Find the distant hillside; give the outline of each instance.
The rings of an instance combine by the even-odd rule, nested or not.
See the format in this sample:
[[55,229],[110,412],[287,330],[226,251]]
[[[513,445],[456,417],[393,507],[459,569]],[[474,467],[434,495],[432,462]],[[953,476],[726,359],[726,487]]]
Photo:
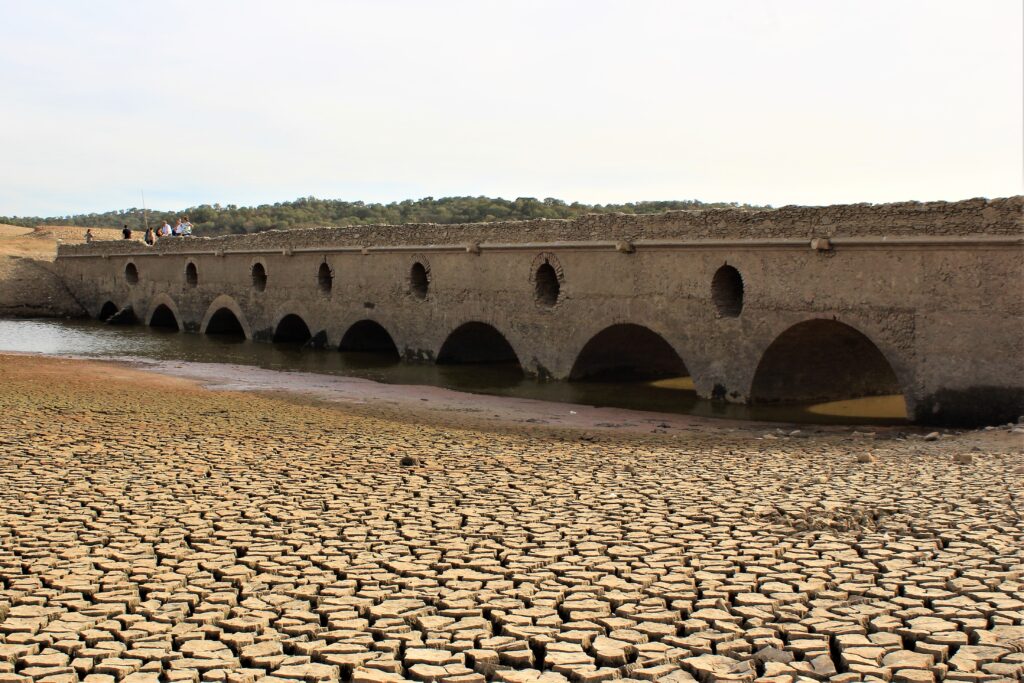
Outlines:
[[[334,226],[382,224],[435,223],[449,224],[544,218],[555,219],[570,218],[590,213],[610,213],[647,214],[667,211],[715,208],[766,208],[752,205],[732,203],[705,203],[695,200],[658,201],[600,205],[569,203],[556,199],[518,198],[514,200],[482,197],[449,197],[437,199],[430,197],[386,204],[329,200],[306,197],[294,201],[254,207],[203,205],[172,212],[151,210],[147,212],[148,224],[155,226],[167,219],[172,225],[178,216],[188,216],[195,227],[196,234],[208,236],[259,232],[272,229],[286,229],[327,225]],[[126,223],[134,229],[142,229],[144,222],[142,209],[132,208],[126,210],[56,217],[0,217],[0,223],[34,227],[40,225],[102,227],[119,226]]]

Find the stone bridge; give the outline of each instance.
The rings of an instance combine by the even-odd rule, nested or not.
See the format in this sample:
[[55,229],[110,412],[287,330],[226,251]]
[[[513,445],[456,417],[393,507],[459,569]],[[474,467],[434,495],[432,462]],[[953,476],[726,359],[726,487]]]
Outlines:
[[257,341],[306,341],[343,351],[384,350],[413,362],[461,363],[514,362],[539,379],[643,378],[689,375],[700,397],[732,402],[796,402],[902,392],[910,418],[924,423],[971,424],[1011,420],[1024,412],[1024,196],[1004,199],[775,209],[674,212],[651,216],[595,215],[569,221],[534,221],[461,225],[368,226],[280,231],[217,238],[165,239],[154,247],[128,241],[59,247],[57,264],[69,288],[93,315],[103,318],[129,306],[140,323],[208,334],[238,334]]

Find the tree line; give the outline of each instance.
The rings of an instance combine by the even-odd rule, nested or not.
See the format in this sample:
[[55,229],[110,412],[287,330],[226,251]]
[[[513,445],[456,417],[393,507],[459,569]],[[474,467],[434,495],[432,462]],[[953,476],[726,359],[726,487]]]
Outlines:
[[134,230],[142,230],[146,224],[157,228],[165,219],[173,225],[178,216],[188,216],[199,236],[252,233],[275,229],[288,229],[319,226],[342,226],[387,224],[432,223],[450,224],[512,220],[571,218],[592,213],[652,214],[672,210],[723,208],[757,209],[766,207],[733,203],[706,203],[694,200],[650,201],[619,204],[597,204],[569,203],[556,199],[518,198],[514,200],[484,197],[432,197],[388,203],[368,203],[306,197],[292,201],[243,208],[235,205],[206,204],[175,211],[148,210],[134,208],[107,212],[50,217],[0,217],[0,223],[25,226],[50,225],[93,227],[120,227],[126,224]]

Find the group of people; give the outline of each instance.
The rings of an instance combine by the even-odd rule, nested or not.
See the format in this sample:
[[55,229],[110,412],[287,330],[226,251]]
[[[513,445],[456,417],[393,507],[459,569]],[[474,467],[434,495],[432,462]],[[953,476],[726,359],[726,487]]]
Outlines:
[[178,218],[176,224],[172,227],[166,219],[163,224],[155,231],[151,228],[147,229],[144,240],[146,244],[153,245],[159,239],[169,237],[192,237],[193,226],[187,216]]
[[[149,245],[154,245],[158,239],[168,237],[192,237],[193,226],[187,216],[178,218],[176,224],[172,227],[166,219],[162,225],[155,230],[152,228],[147,228],[144,238],[144,242]],[[124,224],[122,231],[123,239],[128,240],[132,239],[133,232],[128,224]],[[95,239],[91,229],[87,229],[85,235],[85,242],[90,243]]]

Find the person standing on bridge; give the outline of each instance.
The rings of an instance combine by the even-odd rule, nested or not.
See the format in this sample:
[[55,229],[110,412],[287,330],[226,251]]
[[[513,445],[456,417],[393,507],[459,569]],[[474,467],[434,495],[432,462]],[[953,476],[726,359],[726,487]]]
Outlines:
[[155,232],[152,227],[148,227],[146,232],[144,238],[145,243],[151,246],[155,244],[156,240],[156,236]]
[[128,240],[132,239],[132,231],[127,224],[124,224],[122,232],[123,236],[123,239]]
[[90,244],[93,240],[93,235],[92,233],[91,228],[86,230],[85,237],[85,242],[86,244]]

